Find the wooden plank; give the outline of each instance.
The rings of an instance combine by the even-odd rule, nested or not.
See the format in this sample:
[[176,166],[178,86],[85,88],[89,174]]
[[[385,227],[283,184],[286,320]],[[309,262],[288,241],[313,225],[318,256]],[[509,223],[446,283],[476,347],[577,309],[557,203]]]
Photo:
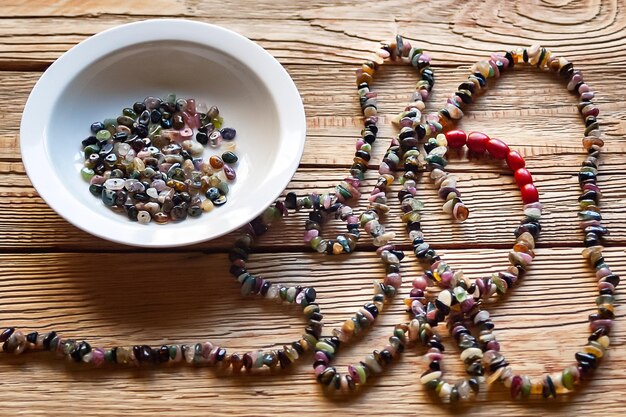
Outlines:
[[[525,68],[507,75],[493,83],[488,91],[471,106],[459,126],[469,131],[478,130],[503,139],[512,146],[519,148],[521,153],[541,164],[552,155],[566,156],[570,154],[579,155],[581,151],[582,123],[575,106],[575,101],[555,76],[543,74]],[[362,126],[362,120],[354,86],[354,66],[342,66],[338,68],[288,65],[287,69],[294,79],[301,93],[305,107],[308,133],[305,151],[301,163],[309,165],[351,165],[354,145]],[[608,152],[622,153],[626,151],[626,124],[621,106],[621,91],[613,86],[626,82],[626,74],[619,68],[606,69],[582,66],[589,82],[598,92],[597,103],[601,111],[600,119]],[[0,101],[5,103],[5,111],[0,116],[0,158],[19,159],[19,129],[21,114],[29,93],[40,73],[0,72]],[[380,92],[379,104],[382,116],[380,138],[374,148],[372,164],[378,164],[388,145],[388,140],[397,132],[390,124],[390,118],[400,110],[414,88],[415,76],[408,67],[402,66],[383,70],[375,89]],[[427,111],[436,111],[461,82],[467,77],[467,68],[450,69],[436,68],[437,81]],[[127,104],[120,102],[120,108]]]
[[[442,203],[429,180],[423,178],[419,186],[420,196],[426,204],[422,225],[429,242],[439,247],[510,247],[513,243],[513,232],[521,217],[521,198],[511,175],[498,172],[482,172],[479,165],[474,171],[458,173],[459,187],[472,213],[464,224],[451,223],[448,215],[441,211]],[[54,248],[58,250],[106,250],[127,251],[125,247],[90,236],[71,225],[55,214],[37,194],[30,184],[20,163],[0,163],[0,248],[7,250],[31,248]],[[573,164],[570,173],[533,174],[540,192],[544,207],[543,229],[539,245],[579,245],[583,237],[577,225],[578,197],[579,189]],[[623,156],[612,155],[611,160],[615,170],[599,177],[604,194],[602,205],[605,222],[612,232],[606,239],[608,245],[626,244],[626,223],[624,215],[624,189],[626,185],[626,174],[616,172],[623,160]],[[260,243],[261,250],[272,250],[276,245],[293,250],[307,248],[302,239],[304,221],[308,218],[308,212],[300,212],[285,219],[280,225],[273,227]],[[306,168],[298,171],[287,189],[301,195],[313,192],[323,193],[329,191],[347,174],[345,169]],[[389,229],[398,235],[396,241],[408,249],[405,229],[398,216],[400,210],[394,194],[400,187],[395,185],[389,196],[392,211],[385,221]],[[236,236],[234,232],[227,237],[194,246],[198,248],[226,250]],[[346,230],[341,221],[330,221],[323,234],[331,238]],[[367,192],[373,187],[375,176],[372,171],[362,189]],[[358,214],[367,207],[366,197],[362,197],[355,207]],[[364,248],[371,245],[371,239],[364,237],[360,243]],[[578,158],[571,158],[571,163],[576,164]]]
[[[304,322],[292,308],[254,299],[241,302],[238,287],[228,275],[225,256],[191,252],[178,254],[144,254],[140,263],[136,254],[48,254],[0,255],[0,291],[4,307],[0,313],[0,322],[29,329],[59,330],[63,335],[104,345],[144,343],[154,344],[210,340],[237,352],[280,345],[299,335]],[[438,406],[419,384],[418,378],[424,367],[421,348],[410,348],[404,356],[353,401],[325,401],[311,374],[310,355],[288,372],[233,377],[210,369],[169,368],[131,369],[109,368],[94,370],[50,359],[44,354],[27,354],[12,358],[3,356],[0,365],[4,381],[27,381],[16,389],[0,391],[0,404],[13,410],[39,414],[53,405],[67,414],[84,413],[150,412],[158,409],[168,416],[184,410],[187,415],[202,415],[211,403],[212,415],[244,415],[291,414],[294,407],[354,414],[381,408],[381,399],[399,415],[417,410],[430,415],[448,415],[450,408]],[[506,301],[490,306],[502,348],[515,370],[536,377],[569,365],[577,348],[585,343],[587,333],[586,316],[593,311],[595,281],[576,249],[539,249],[537,258],[526,278],[507,296]],[[371,280],[380,278],[382,269],[374,254],[361,253],[345,258],[299,253],[253,255],[249,267],[268,278],[295,285],[314,285],[328,325],[325,332],[339,324],[371,296]],[[590,383],[577,393],[546,404],[541,400],[532,401],[529,408],[509,400],[507,392],[498,386],[487,396],[482,393],[472,411],[490,415],[493,410],[529,416],[539,404],[551,413],[597,415],[598,399],[611,392],[603,406],[615,410],[623,406],[613,399],[623,389],[617,382],[626,363],[623,333],[617,329],[612,338],[612,349]],[[341,369],[384,343],[394,324],[407,319],[399,298],[381,314],[378,324],[356,345],[343,349],[336,362]],[[483,249],[479,250],[446,250],[443,257],[451,264],[462,268],[473,278],[506,266],[506,251]],[[607,259],[618,271],[626,268],[626,246],[606,250]],[[402,292],[408,291],[410,278],[420,271],[413,260],[402,261],[406,279]],[[443,364],[452,375],[462,375],[456,359],[457,349],[450,348],[451,356]],[[82,399],[79,407],[69,406],[77,397]],[[620,311],[617,322],[625,317]]]
[[350,2],[312,3],[303,8],[292,2],[261,2],[252,7],[241,7],[236,0],[217,5],[193,1],[177,1],[160,8],[158,3],[143,1],[113,6],[103,4],[90,8],[72,0],[66,0],[52,6],[47,3],[33,9],[27,4],[9,7],[0,32],[0,62],[27,67],[48,64],[75,43],[97,32],[117,25],[151,17],[174,16],[214,23],[228,27],[260,43],[276,56],[290,63],[307,63],[314,59],[316,64],[359,63],[382,41],[389,42],[398,32],[410,39],[417,39],[422,46],[431,51],[434,58],[450,65],[469,64],[495,50],[516,47],[522,38],[525,46],[536,41],[565,54],[576,62],[584,60],[593,65],[614,64],[623,60],[624,45],[621,33],[626,23],[614,0],[603,7],[585,5],[573,14],[537,1],[528,15],[526,6],[518,5],[511,7],[507,1],[469,2],[444,1],[437,4],[437,11],[430,10],[426,15],[422,4],[407,7],[406,3],[398,0],[386,1],[359,11]]

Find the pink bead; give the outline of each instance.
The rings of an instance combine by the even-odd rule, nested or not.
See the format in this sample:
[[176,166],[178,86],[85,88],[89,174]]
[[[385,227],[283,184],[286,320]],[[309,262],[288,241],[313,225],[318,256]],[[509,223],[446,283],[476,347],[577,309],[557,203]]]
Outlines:
[[391,174],[392,172],[391,168],[389,166],[386,162],[381,162],[379,166],[379,173],[382,174]]
[[100,348],[96,348],[92,350],[91,362],[92,362],[96,367],[101,366],[104,361],[104,350]]
[[448,270],[448,271],[443,272],[440,277],[441,277],[441,281],[440,282],[441,286],[445,287],[449,287],[451,285],[453,277],[454,276],[452,271]]
[[379,257],[385,250],[389,251],[394,250],[396,249],[395,245],[389,244],[382,246],[377,248],[376,253]]
[[190,139],[193,135],[193,131],[192,129],[187,127],[180,131],[180,135],[183,140],[185,140]]
[[581,100],[586,101],[588,101],[594,98],[595,97],[595,93],[591,91],[587,91],[589,92],[585,92],[580,95]]
[[425,313],[424,306],[419,300],[414,300],[411,305],[411,312],[416,316],[422,315]]
[[328,358],[325,353],[321,351],[317,351],[314,357],[316,361],[321,361],[327,364],[328,362]]
[[315,371],[316,376],[320,374],[326,369],[326,366],[321,364],[317,366],[314,371]]
[[500,346],[498,342],[494,340],[492,340],[487,343],[487,349],[498,352],[499,350],[500,352]]
[[475,304],[475,303],[474,299],[470,297],[460,303],[462,313],[466,313],[470,311],[474,308]]
[[390,273],[388,274],[387,274],[384,280],[385,285],[389,285],[397,289],[401,286],[402,282],[402,280],[400,274],[396,273]]
[[309,242],[310,244],[311,240],[319,235],[319,231],[315,229],[313,229],[305,231],[304,236],[304,242],[308,244]]
[[362,146],[366,143],[363,139],[358,139],[356,143],[356,150],[360,150]]
[[354,365],[349,365],[348,367],[348,371],[353,380],[357,383],[361,383],[360,377]]
[[599,279],[603,278],[603,277],[611,274],[611,270],[607,267],[602,267],[604,268],[601,268],[596,271],[596,277]]
[[353,215],[349,216],[348,216],[346,220],[347,224],[358,224],[359,222],[359,220],[357,216]]
[[600,328],[602,328],[611,329],[613,325],[613,320],[607,319],[599,319],[601,320],[597,320],[590,322],[590,326],[592,332]]

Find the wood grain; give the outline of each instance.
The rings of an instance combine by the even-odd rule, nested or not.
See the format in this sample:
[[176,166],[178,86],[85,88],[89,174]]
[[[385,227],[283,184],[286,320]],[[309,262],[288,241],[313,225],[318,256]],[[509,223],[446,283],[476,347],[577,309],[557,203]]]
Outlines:
[[[19,123],[27,96],[44,69],[74,44],[109,27],[146,18],[177,17],[219,24],[239,32],[262,45],[284,65],[300,90],[307,115],[307,142],[301,166],[286,190],[301,193],[328,191],[346,174],[362,124],[354,84],[354,69],[380,45],[401,33],[432,55],[437,82],[427,108],[435,111],[467,76],[470,64],[495,52],[539,42],[574,61],[595,91],[606,144],[598,181],[603,190],[603,217],[612,234],[606,238],[606,256],[616,273],[626,272],[626,117],[623,100],[626,13],[622,0],[490,0],[405,2],[392,0],[357,5],[349,0],[271,1],[138,0],[131,2],[77,0],[11,2],[0,0],[0,277],[0,324],[60,331],[66,336],[101,344],[165,343],[209,340],[239,351],[278,346],[299,336],[305,322],[295,309],[254,299],[240,300],[238,287],[227,273],[227,251],[235,236],[171,251],[136,250],[97,239],[71,226],[52,211],[30,185],[19,156]],[[0,358],[0,414],[75,415],[251,416],[308,414],[379,415],[560,415],[611,416],[624,414],[626,352],[621,297],[618,293],[617,322],[608,356],[594,377],[576,393],[549,401],[511,402],[502,387],[480,395],[476,403],[455,408],[438,404],[419,384],[423,351],[413,347],[381,377],[351,399],[327,397],[313,380],[310,355],[289,371],[233,376],[208,368],[88,369],[39,354]],[[576,174],[582,158],[581,123],[573,98],[556,78],[531,69],[515,69],[496,81],[470,108],[459,127],[500,137],[523,154],[539,188],[546,211],[537,259],[527,277],[509,296],[490,305],[503,350],[516,370],[535,376],[569,365],[588,334],[586,318],[594,306],[594,278],[580,255],[582,237],[576,221],[578,189]],[[451,155],[449,169],[459,177],[459,186],[473,214],[462,226],[449,222],[430,182],[424,177],[418,187],[426,206],[423,225],[427,238],[449,262],[475,278],[504,267],[515,223],[520,219],[521,200],[511,175],[502,165],[458,153]],[[363,238],[353,256],[327,257],[312,253],[301,240],[304,212],[290,216],[264,236],[250,262],[251,268],[267,278],[286,283],[315,286],[324,312],[327,333],[369,299],[372,281],[383,274],[370,240]],[[364,190],[371,189],[375,170],[394,131],[388,121],[403,106],[417,78],[407,67],[384,67],[376,81],[382,116],[381,129]],[[342,350],[336,364],[343,367],[384,344],[394,324],[407,319],[399,295],[382,314],[376,327],[357,343]],[[409,252],[403,263],[403,295],[409,291],[411,278],[422,272]],[[406,239],[395,201],[387,223],[407,250]],[[462,373],[446,335],[445,342],[452,354],[443,366],[459,378]],[[331,237],[343,229],[342,223],[330,222],[324,232]],[[363,209],[365,197],[355,207]]]

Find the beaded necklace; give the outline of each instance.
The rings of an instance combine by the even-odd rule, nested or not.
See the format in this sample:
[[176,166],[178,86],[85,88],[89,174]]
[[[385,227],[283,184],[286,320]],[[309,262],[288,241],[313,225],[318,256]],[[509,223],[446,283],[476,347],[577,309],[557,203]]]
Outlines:
[[[410,63],[421,74],[412,101],[394,121],[401,127],[379,166],[379,177],[370,195],[368,209],[357,217],[347,201],[360,198],[360,183],[364,177],[378,130],[376,95],[369,87],[379,63],[368,61],[357,72],[357,82],[364,123],[349,176],[336,187],[334,194],[298,196],[289,192],[284,201],[278,201],[247,226],[230,253],[231,273],[240,283],[242,296],[258,294],[266,298],[299,305],[308,320],[302,337],[284,348],[231,354],[209,342],[181,345],[92,348],[89,343],[63,339],[54,332],[24,334],[11,326],[0,333],[3,351],[18,354],[30,349],[55,351],[75,361],[101,365],[106,362],[138,365],[146,363],[182,362],[230,367],[236,372],[242,369],[286,367],[310,350],[315,350],[314,368],[319,382],[327,387],[350,391],[365,383],[369,376],[379,374],[410,342],[419,341],[428,348],[426,355],[430,367],[419,379],[426,387],[434,389],[445,402],[468,399],[472,391],[477,392],[484,379],[489,384],[499,380],[510,389],[512,397],[540,394],[547,398],[572,389],[577,381],[595,368],[609,344],[609,334],[613,319],[613,294],[619,279],[603,261],[601,239],[609,231],[602,225],[599,204],[600,191],[596,183],[599,153],[603,145],[597,120],[598,110],[591,102],[594,94],[571,63],[538,46],[508,52],[474,64],[468,79],[437,114],[422,117],[425,102],[435,81],[427,54],[397,36],[396,43],[383,46],[379,54],[384,61]],[[599,312],[589,316],[592,333],[583,349],[575,355],[576,364],[532,382],[528,377],[515,374],[499,350],[489,313],[481,307],[481,302],[497,294],[503,294],[522,276],[534,257],[533,249],[540,230],[541,207],[536,189],[522,157],[501,141],[476,132],[466,135],[463,131],[449,129],[463,114],[464,107],[486,87],[487,80],[522,62],[558,73],[567,83],[568,90],[580,96],[579,110],[585,121],[584,147],[588,154],[579,172],[581,189],[579,218],[585,234],[583,255],[595,269],[600,294],[596,300]],[[495,160],[505,160],[513,172],[524,202],[524,218],[516,231],[516,242],[508,257],[512,265],[505,271],[472,282],[446,264],[425,241],[420,227],[422,203],[416,198],[416,173],[426,164],[443,200],[443,210],[461,222],[470,214],[456,186],[456,179],[445,172],[447,149],[466,146],[475,154],[489,153]],[[323,319],[314,288],[290,287],[254,276],[247,270],[246,264],[254,240],[266,232],[272,223],[292,210],[311,209],[305,225],[305,240],[316,252],[337,254],[354,252],[362,226],[371,236],[386,270],[385,279],[374,284],[374,297],[328,337],[322,337]],[[424,268],[424,275],[413,279],[411,292],[405,302],[413,320],[396,326],[387,346],[369,355],[359,364],[349,366],[347,375],[340,374],[330,364],[341,345],[371,326],[387,301],[396,294],[402,282],[399,266],[404,254],[389,243],[394,237],[379,220],[389,209],[386,195],[398,168],[404,168],[399,195],[405,224],[416,256]],[[440,365],[445,350],[433,328],[444,320],[458,344],[470,378],[454,384],[444,381]],[[347,221],[347,232],[332,240],[320,237],[321,225],[331,216]],[[427,296],[426,289],[431,283],[443,288],[436,297]],[[475,327],[480,334],[477,340],[469,331]]]

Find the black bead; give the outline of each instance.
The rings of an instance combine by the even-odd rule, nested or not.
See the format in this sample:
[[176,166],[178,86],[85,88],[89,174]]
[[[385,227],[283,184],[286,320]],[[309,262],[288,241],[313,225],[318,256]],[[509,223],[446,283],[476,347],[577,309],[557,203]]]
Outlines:
[[336,374],[336,369],[333,367],[328,367],[318,375],[317,379],[321,384],[325,385],[329,385],[332,381],[334,378]]
[[199,143],[203,145],[207,145],[209,140],[209,138],[207,134],[203,132],[199,131],[198,131],[196,135],[196,139],[198,142]]
[[610,274],[602,278],[605,282],[609,282],[611,284],[615,287],[617,287],[620,282],[620,278],[618,275],[614,274]]
[[162,117],[162,113],[156,109],[154,109],[150,114],[150,121],[153,123],[159,123]]
[[285,205],[287,208],[292,210],[297,208],[297,197],[295,193],[291,192],[286,195],[285,200]]
[[136,124],[133,128],[133,133],[134,133],[141,138],[144,138],[148,136],[148,128],[145,126],[141,124]]
[[478,376],[482,376],[484,373],[484,368],[482,365],[479,360],[471,363],[466,367],[466,372],[470,375]]
[[81,142],[82,146],[85,147],[91,145],[97,144],[99,142],[97,138],[94,136],[89,136]]
[[166,129],[171,129],[173,126],[172,120],[170,119],[164,119],[166,118],[162,119],[160,123],[163,128]]
[[574,68],[572,63],[568,62],[567,64],[562,67],[559,71],[559,75],[563,78],[568,79],[573,75]]
[[290,365],[291,363],[287,356],[284,352],[283,350],[278,350],[277,355],[279,364],[281,368],[282,369],[283,369]]
[[83,357],[88,353],[91,352],[91,347],[87,342],[83,341],[76,345],[75,345],[74,349],[70,352],[70,355],[72,359],[77,362],[81,362]]
[[262,286],[260,290],[260,294],[264,296],[266,295],[271,285],[270,282],[266,281],[265,281]]
[[428,342],[429,347],[437,348],[438,349],[442,352],[446,351],[445,350],[445,348],[443,344],[436,339],[435,338],[431,338]]
[[379,311],[375,304],[371,303],[368,303],[364,305],[364,309],[366,310],[376,319],[379,313]]
[[157,352],[153,352],[153,355],[159,363],[164,363],[169,361],[170,359],[169,350],[168,346],[164,345],[159,348]]
[[31,332],[33,333],[29,333],[26,337],[26,340],[30,343],[35,344],[37,340],[38,334],[38,332]]
[[292,346],[298,353],[299,354],[303,354],[305,351],[303,347],[299,341],[297,342],[292,342]]
[[134,346],[133,347],[133,352],[138,362],[148,362],[152,361],[153,357],[152,356],[152,350],[150,346],[144,345],[136,345]]
[[576,360],[580,364],[582,368],[588,367],[592,368],[596,368],[597,366],[597,358],[594,356],[590,354],[581,352],[577,352],[575,355]]
[[[43,346],[45,350],[50,350],[50,346],[51,342],[57,335],[58,334],[54,331],[52,331],[45,336],[43,340]],[[2,337],[0,335],[0,341],[2,341]]]
[[135,113],[140,114],[147,109],[144,103],[142,102],[135,102],[133,106],[133,111],[134,109]]
[[2,343],[6,342],[15,331],[15,327],[5,329],[1,334],[0,332],[0,343]]
[[316,291],[314,288],[310,287],[309,287],[304,290],[304,297],[307,301],[309,303],[314,302],[316,298]]

